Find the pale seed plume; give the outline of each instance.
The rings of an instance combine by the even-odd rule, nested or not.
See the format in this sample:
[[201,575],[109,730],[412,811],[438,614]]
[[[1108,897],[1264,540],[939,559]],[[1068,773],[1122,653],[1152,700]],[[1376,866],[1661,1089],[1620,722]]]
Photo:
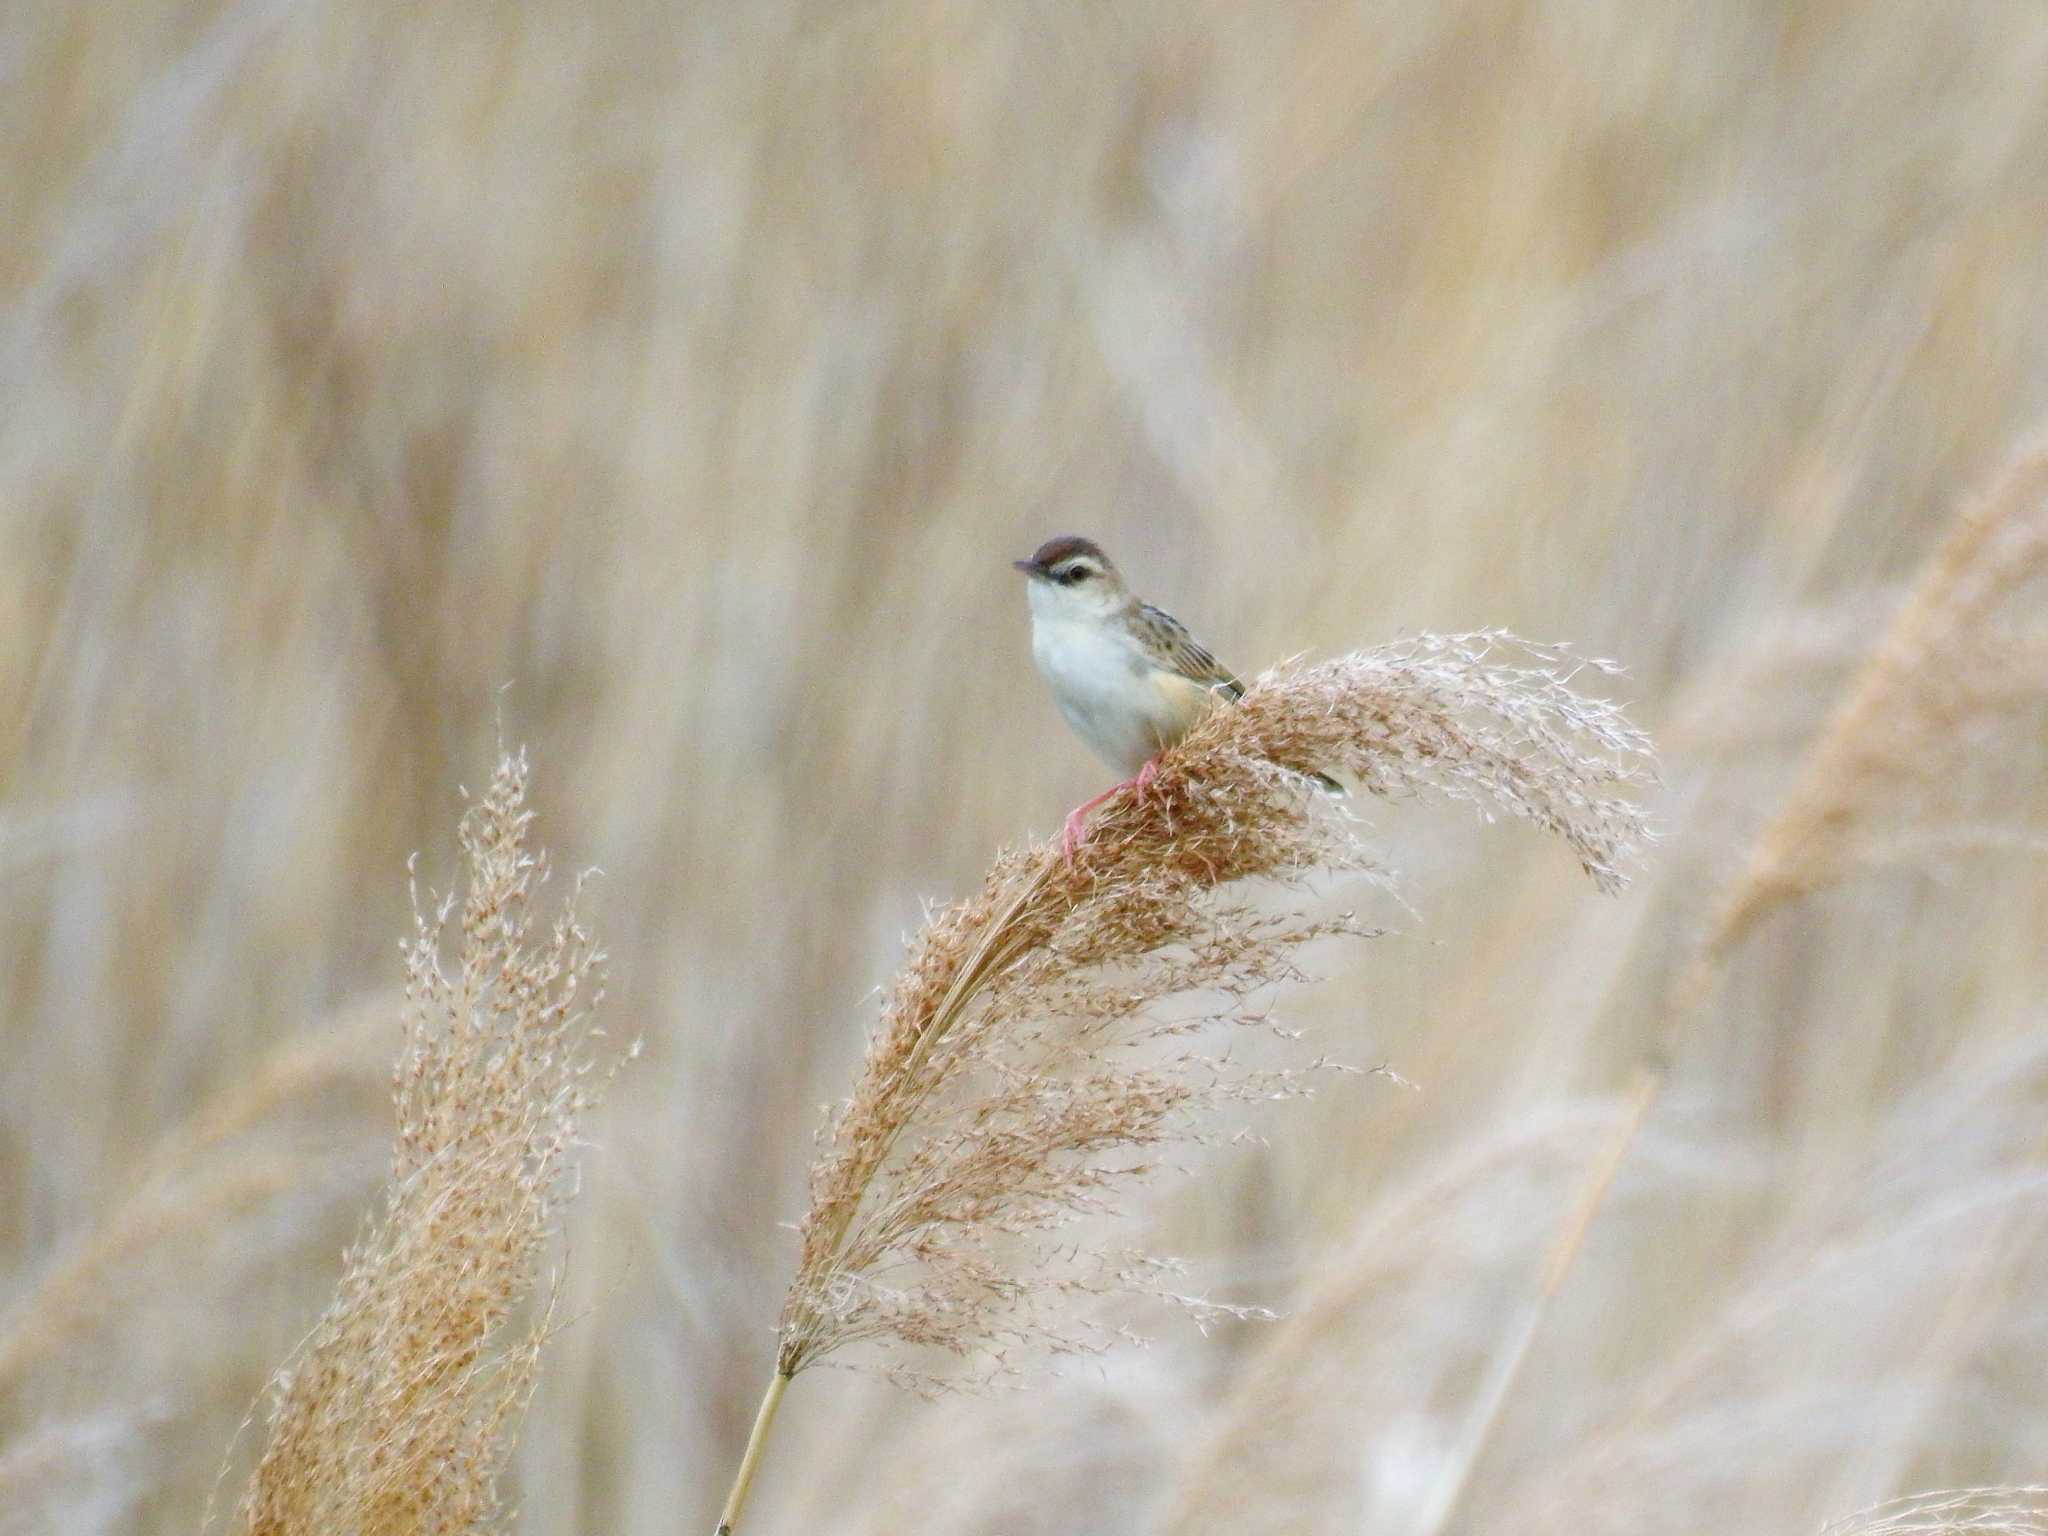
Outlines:
[[[602,954],[576,918],[574,894],[550,930],[532,909],[546,861],[531,849],[525,755],[501,757],[489,788],[460,821],[467,889],[418,917],[406,954],[405,1045],[393,1078],[398,1130],[383,1211],[347,1254],[336,1299],[275,1383],[267,1443],[242,1508],[249,1533],[478,1533],[502,1528],[497,1480],[534,1381],[548,1316],[507,1336],[535,1289],[541,1251],[573,1190],[570,1152],[608,1077],[595,1071],[593,1010],[602,996]],[[441,956],[446,924],[458,914],[459,951],[452,972]]]
[[[778,1368],[784,1377],[849,1344],[883,1340],[987,1358],[1016,1344],[1085,1349],[1095,1341],[1066,1299],[1077,1291],[1166,1290],[1159,1268],[1132,1255],[1073,1253],[1054,1238],[1073,1219],[1113,1209],[1116,1188],[1151,1168],[1165,1145],[1201,1134],[1202,1114],[1224,1100],[1299,1093],[1299,1073],[1233,1067],[1214,1043],[1214,1032],[1269,1025],[1264,999],[1279,983],[1300,979],[1299,952],[1315,939],[1364,933],[1349,913],[1328,914],[1301,887],[1314,874],[1380,875],[1343,803],[1318,791],[1295,769],[1339,772],[1375,796],[1433,794],[1523,818],[1560,836],[1601,889],[1618,890],[1647,827],[1630,790],[1648,775],[1648,742],[1613,705],[1574,692],[1574,675],[1604,676],[1612,668],[1498,633],[1422,637],[1317,663],[1287,663],[1262,676],[1237,706],[1217,711],[1164,760],[1152,787],[1108,801],[1071,866],[1041,844],[1002,853],[978,893],[930,920],[888,995],[862,1071],[813,1170],[798,1272],[782,1314]],[[1194,1018],[1154,1007],[1175,996],[1211,1000]]]
[[1002,852],[977,893],[929,920],[889,992],[853,1092],[835,1114],[811,1176],[798,1265],[781,1313],[775,1370],[720,1520],[721,1532],[737,1525],[787,1384],[807,1366],[858,1343],[892,1346],[867,1363],[917,1387],[957,1385],[903,1352],[910,1346],[978,1360],[984,1376],[1036,1354],[1097,1348],[1105,1326],[1076,1296],[1130,1292],[1183,1304],[1199,1318],[1252,1312],[1178,1294],[1169,1264],[1073,1241],[1072,1222],[1115,1212],[1120,1191],[1155,1169],[1169,1147],[1212,1135],[1211,1111],[1227,1101],[1300,1095],[1313,1068],[1251,1068],[1230,1059],[1232,1032],[1273,1028],[1266,1000],[1281,983],[1303,979],[1301,951],[1317,939],[1367,934],[1350,913],[1327,911],[1310,882],[1331,875],[1385,880],[1346,801],[1325,794],[1307,774],[1340,774],[1374,797],[1431,795],[1522,818],[1558,835],[1601,889],[1618,890],[1649,829],[1634,794],[1652,775],[1649,741],[1614,705],[1577,692],[1575,679],[1610,675],[1613,666],[1499,633],[1427,635],[1321,662],[1278,665],[1164,755],[1148,789],[1126,788],[1106,802],[1072,862],[1044,843]]
[[2048,445],[2023,449],[1957,516],[1948,536],[1929,558],[1910,594],[1809,751],[1794,786],[1754,845],[1747,868],[1729,887],[1712,915],[1693,964],[1676,986],[1671,1013],[1678,1018],[1699,1006],[1727,956],[1767,914],[1838,879],[1883,849],[1894,825],[1941,826],[1939,796],[1957,775],[1951,770],[2018,709],[2039,705],[2039,624],[2015,634],[2007,625],[2021,596],[2048,578]]

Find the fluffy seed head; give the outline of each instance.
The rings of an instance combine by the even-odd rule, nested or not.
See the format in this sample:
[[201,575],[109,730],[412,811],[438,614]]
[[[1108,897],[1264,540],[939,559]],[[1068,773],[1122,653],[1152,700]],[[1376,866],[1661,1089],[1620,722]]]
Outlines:
[[[1113,1209],[1118,1187],[1151,1171],[1167,1145],[1205,1136],[1205,1112],[1226,1101],[1304,1093],[1301,1072],[1241,1068],[1215,1043],[1232,1029],[1273,1028],[1265,1000],[1277,985],[1301,978],[1299,954],[1313,939],[1366,934],[1348,913],[1323,910],[1307,880],[1324,872],[1383,879],[1349,812],[1302,776],[1311,766],[1342,772],[1376,796],[1430,793],[1513,814],[1559,835],[1601,889],[1617,890],[1647,827],[1630,791],[1649,774],[1648,742],[1614,706],[1574,692],[1573,677],[1607,667],[1492,633],[1420,638],[1323,662],[1276,667],[1165,755],[1152,785],[1108,800],[1072,864],[1038,843],[1001,853],[978,893],[930,919],[888,995],[853,1095],[839,1108],[812,1174],[799,1269],[781,1314],[779,1368],[788,1375],[851,1343],[885,1340],[976,1356],[999,1370],[1013,1344],[1085,1350],[1101,1342],[1067,1301],[1080,1292],[1138,1291],[1186,1302],[1198,1313],[1227,1310],[1173,1295],[1169,1269],[1139,1255],[1078,1251],[1059,1237],[1073,1220]],[[924,1387],[937,1380],[892,1362],[881,1368]],[[1169,1013],[1157,1006],[1169,998],[1204,999]]]
[[540,1251],[572,1189],[569,1153],[605,1079],[593,1073],[591,1012],[602,995],[602,955],[569,908],[538,934],[530,900],[545,863],[530,850],[524,754],[502,758],[487,793],[463,816],[459,833],[469,881],[459,906],[460,966],[444,970],[440,947],[456,898],[420,915],[407,955],[405,1046],[393,1077],[398,1129],[384,1211],[348,1253],[336,1298],[298,1355],[274,1380],[269,1439],[243,1506],[251,1536],[329,1531],[482,1533],[502,1525],[495,1481],[510,1447],[512,1426],[531,1392],[547,1320],[507,1343],[503,1333],[533,1290]]

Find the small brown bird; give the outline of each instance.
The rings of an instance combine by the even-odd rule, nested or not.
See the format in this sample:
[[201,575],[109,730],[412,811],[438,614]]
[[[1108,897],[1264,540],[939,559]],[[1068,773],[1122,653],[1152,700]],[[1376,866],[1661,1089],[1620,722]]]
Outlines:
[[[1070,813],[1062,833],[1062,849],[1071,860],[1088,813],[1126,785],[1147,786],[1156,772],[1159,753],[1179,742],[1212,708],[1243,696],[1244,685],[1168,613],[1137,598],[1098,544],[1070,534],[1045,542],[1030,559],[1012,562],[1030,578],[1027,589],[1033,622],[1032,654],[1064,718],[1089,747],[1127,778]],[[1327,790],[1342,793],[1340,785],[1319,774],[1312,776]]]

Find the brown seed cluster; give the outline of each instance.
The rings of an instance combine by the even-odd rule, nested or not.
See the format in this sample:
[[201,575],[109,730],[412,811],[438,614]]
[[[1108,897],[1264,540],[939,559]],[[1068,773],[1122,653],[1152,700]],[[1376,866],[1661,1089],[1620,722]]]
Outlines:
[[[1329,873],[1384,879],[1345,800],[1325,794],[1307,773],[1338,774],[1374,796],[1435,795],[1523,818],[1560,836],[1601,889],[1617,890],[1648,829],[1631,791],[1651,774],[1648,742],[1614,706],[1575,691],[1574,677],[1612,669],[1498,633],[1421,637],[1319,663],[1277,666],[1165,756],[1154,782],[1108,800],[1072,862],[1036,843],[1000,854],[979,892],[929,920],[887,997],[860,1076],[813,1168],[798,1271],[782,1311],[778,1365],[784,1376],[852,1343],[883,1340],[938,1349],[1001,1369],[1015,1346],[1081,1351],[1098,1342],[1085,1310],[1063,1305],[1077,1292],[1171,1293],[1168,1271],[1141,1256],[1077,1249],[1069,1224],[1112,1209],[1118,1188],[1150,1171],[1170,1144],[1203,1138],[1207,1112],[1227,1100],[1303,1093],[1308,1069],[1251,1069],[1230,1061],[1230,1030],[1272,1028],[1265,1000],[1279,984],[1300,979],[1299,952],[1315,939],[1366,933],[1349,914],[1327,912],[1308,882]],[[940,1383],[890,1357],[879,1368],[924,1387]]]
[[544,860],[530,850],[524,754],[501,758],[488,791],[463,816],[458,837],[467,867],[455,970],[444,969],[441,944],[456,898],[420,914],[406,953],[405,1047],[394,1076],[398,1130],[384,1210],[347,1254],[336,1299],[274,1385],[269,1438],[243,1508],[249,1532],[465,1533],[497,1528],[501,1515],[495,1484],[534,1381],[548,1315],[508,1341],[504,1333],[533,1293],[541,1248],[571,1190],[568,1154],[606,1079],[593,1071],[591,1011],[601,997],[603,956],[576,920],[574,896],[551,928],[537,931],[531,896],[546,874]]

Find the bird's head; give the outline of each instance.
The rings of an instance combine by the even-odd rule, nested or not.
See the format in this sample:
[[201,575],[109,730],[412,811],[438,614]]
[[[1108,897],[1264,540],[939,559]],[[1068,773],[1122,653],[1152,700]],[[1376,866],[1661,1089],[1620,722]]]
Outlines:
[[1126,602],[1129,595],[1119,572],[1099,546],[1084,537],[1064,535],[1045,542],[1030,559],[1013,561],[1013,565],[1027,576],[1027,589],[1034,615],[1081,618],[1111,614]]

